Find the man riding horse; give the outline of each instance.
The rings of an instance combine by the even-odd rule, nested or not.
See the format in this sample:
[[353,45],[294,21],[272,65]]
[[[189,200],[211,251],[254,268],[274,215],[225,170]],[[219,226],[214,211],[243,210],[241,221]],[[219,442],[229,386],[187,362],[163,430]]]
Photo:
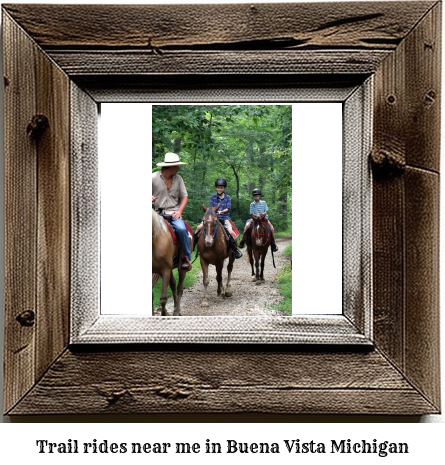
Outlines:
[[162,168],[152,174],[152,202],[155,202],[155,207],[156,211],[172,216],[171,223],[180,242],[184,255],[183,259],[182,269],[186,271],[190,271],[192,267],[191,262],[191,253],[188,232],[181,216],[188,202],[188,194],[183,180],[181,176],[177,174],[180,165],[185,165],[185,162],[180,162],[178,154],[170,153],[166,153],[164,161],[156,164]]

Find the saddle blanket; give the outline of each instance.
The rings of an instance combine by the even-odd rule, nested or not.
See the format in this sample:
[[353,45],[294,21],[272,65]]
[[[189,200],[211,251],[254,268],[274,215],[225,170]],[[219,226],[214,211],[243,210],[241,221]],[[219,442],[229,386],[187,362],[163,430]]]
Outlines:
[[236,227],[234,223],[229,219],[229,223],[230,223],[233,230],[235,234],[235,239],[237,239],[240,234]]
[[[172,225],[169,222],[164,219],[165,223],[167,226],[171,234],[174,244],[178,244],[177,243],[178,240],[173,228],[172,229]],[[190,225],[185,221],[184,222],[185,226],[189,234],[190,234],[192,238],[194,234],[192,229]]]

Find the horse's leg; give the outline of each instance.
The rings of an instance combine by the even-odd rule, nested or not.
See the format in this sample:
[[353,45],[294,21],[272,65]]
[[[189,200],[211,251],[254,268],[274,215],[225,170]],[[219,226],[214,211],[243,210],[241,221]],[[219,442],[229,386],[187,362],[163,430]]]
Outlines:
[[166,310],[167,294],[168,285],[170,280],[171,271],[170,269],[168,270],[162,274],[162,287],[160,299],[161,307],[161,314],[162,316],[166,316],[167,314]]
[[226,287],[225,296],[227,297],[231,297],[233,293],[232,294],[231,282],[230,284],[231,278],[231,273],[233,269],[233,265],[235,258],[230,254],[229,258],[229,262],[227,267],[228,275]]
[[217,285],[217,297],[221,300],[224,295],[224,289],[222,281],[222,273],[224,261],[221,262],[223,263],[219,262],[216,265],[217,277],[216,275]]
[[173,315],[175,316],[179,316],[180,312],[179,305],[178,290],[177,292],[176,282],[173,274],[173,270],[172,269],[170,276],[170,287],[172,291],[174,303],[174,311]]
[[267,252],[267,247],[264,247],[265,251],[262,252],[261,259],[261,267],[260,278],[260,282],[264,282],[264,269],[265,259]]
[[259,271],[260,254],[258,249],[255,249],[254,252],[255,261],[255,265],[256,275],[255,273],[256,278],[256,282],[258,282],[260,278]]
[[203,259],[200,255],[200,259],[203,275],[204,295],[201,304],[202,307],[208,307],[209,305],[207,298],[208,300],[208,286],[209,282],[208,273],[208,266],[209,266]]
[[254,269],[254,263],[253,252],[251,248],[249,246],[247,249],[250,265],[251,263],[251,276],[252,276],[251,280],[254,281],[256,280]]

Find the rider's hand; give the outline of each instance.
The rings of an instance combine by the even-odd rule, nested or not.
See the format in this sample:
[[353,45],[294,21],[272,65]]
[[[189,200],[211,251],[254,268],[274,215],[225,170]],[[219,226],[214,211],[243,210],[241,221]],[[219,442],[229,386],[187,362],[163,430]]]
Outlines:
[[153,196],[152,194],[152,203],[157,199],[159,198],[157,196]]
[[175,219],[175,220],[180,218],[181,216],[181,212],[177,211],[176,211],[172,213],[173,219]]

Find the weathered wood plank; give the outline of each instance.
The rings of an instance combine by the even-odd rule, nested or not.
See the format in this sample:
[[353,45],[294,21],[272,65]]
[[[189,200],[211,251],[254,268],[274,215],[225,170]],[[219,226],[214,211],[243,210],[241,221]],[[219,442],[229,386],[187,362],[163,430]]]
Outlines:
[[100,195],[99,191],[98,140],[98,105],[89,95],[71,81],[70,90],[71,100],[70,117],[71,139],[70,167],[71,205],[71,220],[70,295],[71,310],[70,341],[92,324],[97,318],[100,311],[98,307],[100,300],[100,268],[99,203]]
[[373,186],[373,316],[374,323],[373,327],[374,341],[378,348],[389,356],[401,370],[404,366],[404,327],[405,323],[404,296],[404,230],[403,208],[404,202],[403,179],[399,178],[391,178],[389,179],[374,179]]
[[405,175],[405,207],[404,212],[406,225],[405,236],[405,246],[406,268],[405,277],[406,285],[406,321],[405,334],[406,346],[405,350],[406,372],[408,379],[432,401],[436,406],[440,407],[440,359],[439,345],[431,342],[439,340],[440,327],[439,312],[439,175],[421,169],[407,168]]
[[70,80],[41,50],[37,50],[35,58],[37,99],[36,104],[36,114],[45,116],[48,126],[35,141],[37,149],[38,221],[37,226],[38,248],[37,271],[37,308],[36,373],[39,378],[52,362],[67,346],[69,337],[70,253],[70,186],[69,175],[70,165],[69,161],[70,153],[70,105],[69,90]]
[[189,73],[194,74],[264,74],[266,69],[268,73],[289,74],[293,73],[306,74],[363,74],[368,75],[375,72],[380,62],[391,52],[386,50],[311,51],[301,50],[257,51],[167,51],[161,54],[157,54],[150,51],[92,51],[71,50],[67,51],[49,51],[49,55],[55,60],[62,69],[72,76],[94,75],[179,74]]
[[5,108],[4,131],[5,181],[5,333],[4,410],[8,412],[35,383],[35,339],[36,254],[36,146],[27,133],[27,127],[35,112],[35,70],[33,64],[35,53],[35,46],[17,25],[7,15],[3,15],[4,73],[4,102]]
[[441,105],[441,43],[442,31],[441,16],[442,4],[439,2],[407,38],[404,44],[407,58],[406,63],[406,91],[403,97],[405,101],[406,111],[404,123],[407,127],[406,138],[406,162],[411,165],[439,172],[440,162],[440,127]]
[[296,47],[327,48],[336,47],[385,48],[394,49],[416,24],[419,18],[428,12],[435,2],[366,2],[324,3],[322,10],[317,3],[298,3],[183,5],[34,5],[7,4],[3,6],[35,39],[43,48],[56,47],[108,47],[157,49],[166,47],[215,46],[219,48],[236,45],[240,49]]
[[[441,7],[439,3],[390,57],[386,59],[376,74],[374,141],[372,158],[375,163],[374,202],[374,238],[375,342],[409,378],[433,402],[438,404],[438,347],[428,342],[437,337],[438,315],[438,237],[439,217],[437,173],[439,169],[440,151],[440,102],[438,89],[440,85],[440,27]],[[427,171],[413,169],[412,165],[423,168]]]
[[12,413],[17,414],[48,413],[271,413],[362,413],[409,414],[435,411],[379,353],[329,352],[311,353],[231,352],[163,351],[154,352],[72,353],[66,352],[54,365],[32,392]]

